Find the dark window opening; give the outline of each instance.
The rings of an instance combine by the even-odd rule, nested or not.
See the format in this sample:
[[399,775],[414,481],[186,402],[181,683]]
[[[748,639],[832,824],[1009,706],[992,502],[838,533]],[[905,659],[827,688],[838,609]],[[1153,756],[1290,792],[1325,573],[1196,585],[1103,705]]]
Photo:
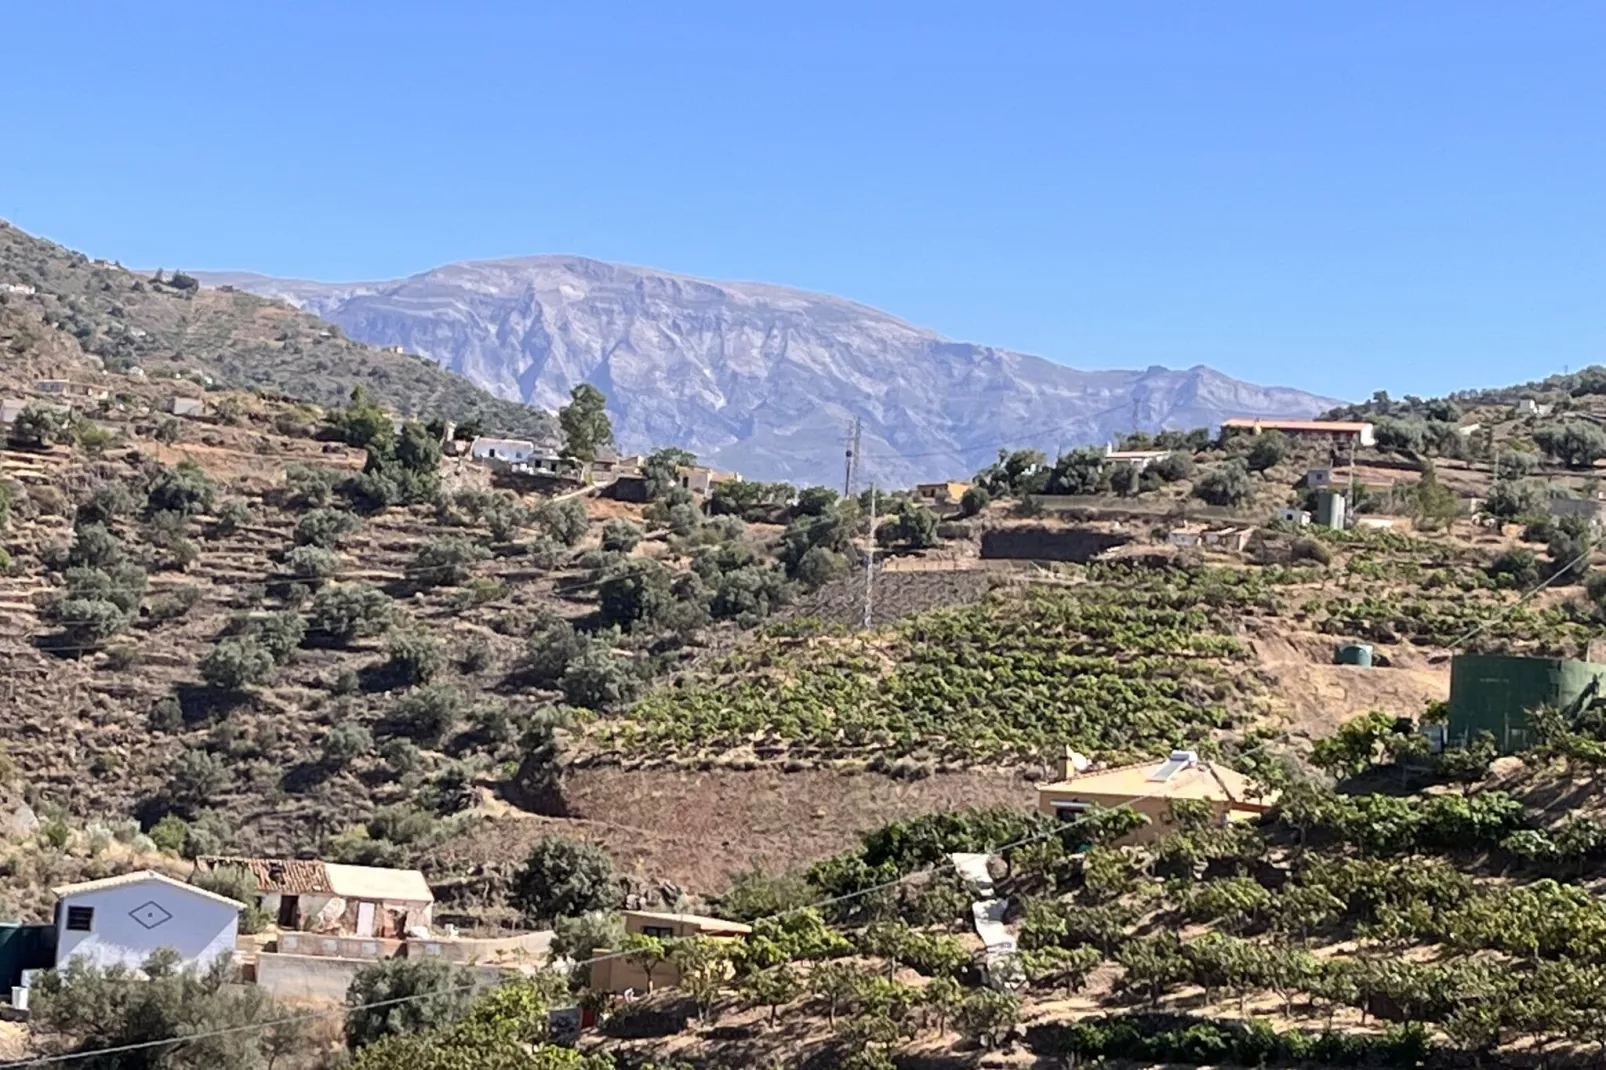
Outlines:
[[295,895],[282,895],[280,899],[277,923],[281,929],[296,929],[299,925],[300,918],[299,909],[299,897]]
[[662,939],[668,939],[673,938],[674,932],[671,927],[657,926],[643,926],[642,933],[644,936]]
[[66,910],[66,929],[70,931],[92,931],[94,911],[92,907],[70,907]]

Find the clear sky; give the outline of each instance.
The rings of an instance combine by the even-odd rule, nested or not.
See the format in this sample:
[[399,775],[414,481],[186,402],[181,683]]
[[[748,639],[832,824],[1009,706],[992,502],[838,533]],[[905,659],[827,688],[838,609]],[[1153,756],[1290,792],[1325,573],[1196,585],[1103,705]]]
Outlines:
[[714,277],[778,282],[846,295],[960,339],[1017,348],[1081,367],[1209,364],[1236,376],[1352,397],[1506,383],[1606,357],[1606,3],[1001,3],[875,0],[742,3],[355,2],[155,3],[0,0],[0,217],[84,251],[144,267],[230,269],[331,280],[400,276],[458,259],[564,251]]

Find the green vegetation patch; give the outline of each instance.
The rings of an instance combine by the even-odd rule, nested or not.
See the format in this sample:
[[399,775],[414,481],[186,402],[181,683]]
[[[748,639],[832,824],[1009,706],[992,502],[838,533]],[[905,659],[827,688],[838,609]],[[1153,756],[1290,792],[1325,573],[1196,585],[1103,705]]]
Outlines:
[[723,659],[703,674],[683,677],[646,695],[622,721],[601,723],[596,730],[600,742],[626,751],[716,749],[752,743],[833,754],[870,750],[905,755],[918,750],[976,762],[1025,755],[1066,744],[1101,755],[1147,754],[1202,737],[1231,723],[1230,701],[1247,685],[1231,668],[1246,651],[1228,632],[1230,617],[1264,598],[1266,585],[1203,569],[1197,573],[1123,572],[1119,582],[996,593],[980,603],[925,612],[890,627],[850,637],[760,641]]

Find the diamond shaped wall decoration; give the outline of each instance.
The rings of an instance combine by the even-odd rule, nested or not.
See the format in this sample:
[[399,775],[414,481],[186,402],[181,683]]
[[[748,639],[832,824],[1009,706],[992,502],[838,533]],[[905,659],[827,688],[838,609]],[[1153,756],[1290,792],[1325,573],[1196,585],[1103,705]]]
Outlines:
[[173,915],[167,910],[153,901],[148,901],[129,912],[129,916],[142,926],[148,930],[156,928],[172,919]]

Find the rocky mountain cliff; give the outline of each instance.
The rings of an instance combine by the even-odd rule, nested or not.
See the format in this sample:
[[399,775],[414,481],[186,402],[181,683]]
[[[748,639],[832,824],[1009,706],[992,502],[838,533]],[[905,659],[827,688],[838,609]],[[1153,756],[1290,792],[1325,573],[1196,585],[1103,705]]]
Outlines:
[[1336,402],[1291,389],[1251,385],[1201,366],[1186,370],[1082,371],[1024,354],[951,340],[841,298],[761,284],[713,282],[575,257],[542,256],[449,265],[401,280],[352,284],[323,284],[236,273],[201,273],[202,282],[278,297],[335,323],[352,338],[427,356],[500,396],[549,409],[562,405],[572,385],[587,380],[606,392],[621,444],[631,449],[670,444],[686,446],[707,462],[757,477],[840,484],[844,439],[854,417],[862,418],[866,475],[891,484],[969,475],[1005,445],[1054,449],[1101,442],[1130,429],[1212,425],[1229,415],[1310,416]]

